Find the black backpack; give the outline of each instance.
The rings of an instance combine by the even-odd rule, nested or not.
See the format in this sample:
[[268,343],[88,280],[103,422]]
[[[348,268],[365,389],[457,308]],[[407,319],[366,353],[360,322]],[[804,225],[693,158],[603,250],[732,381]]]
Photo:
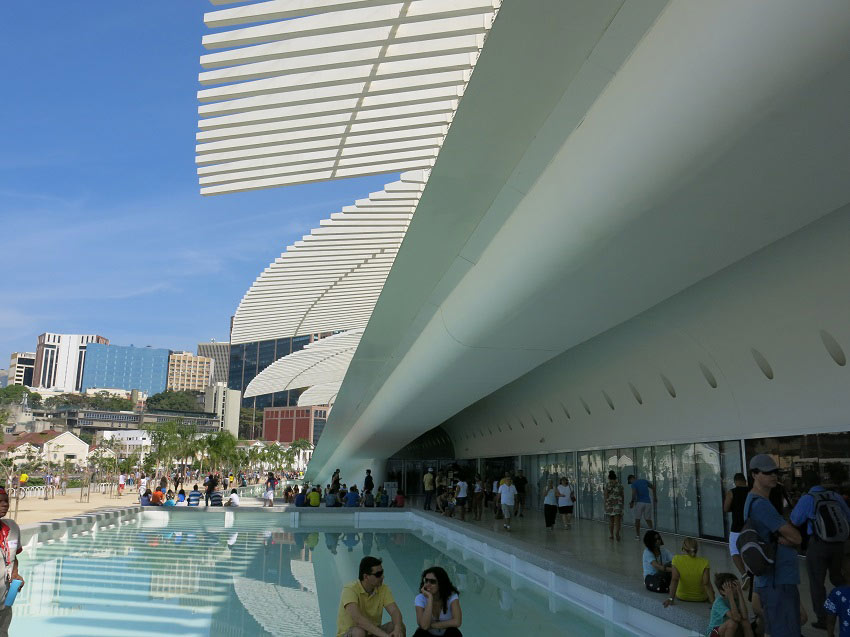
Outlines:
[[818,539],[825,542],[845,542],[850,536],[850,525],[839,502],[833,497],[833,493],[829,491],[822,491],[808,494],[814,498],[814,516],[812,520],[812,526],[815,534]]
[[747,570],[757,576],[768,574],[775,565],[777,544],[773,536],[767,541],[763,540],[757,531],[753,522],[749,518],[749,507],[745,507],[744,515],[745,521],[736,541],[736,546],[740,556]]

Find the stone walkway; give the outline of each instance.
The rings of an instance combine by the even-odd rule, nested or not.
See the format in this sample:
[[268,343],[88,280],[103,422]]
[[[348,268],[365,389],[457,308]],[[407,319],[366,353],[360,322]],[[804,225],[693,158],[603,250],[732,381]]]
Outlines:
[[91,492],[89,502],[79,502],[80,488],[67,489],[66,495],[61,495],[45,500],[41,497],[29,496],[19,501],[17,514],[15,515],[15,500],[10,501],[10,509],[7,517],[15,519],[19,526],[23,526],[65,517],[73,516],[103,508],[117,508],[134,506],[138,505],[138,498],[136,493],[128,490],[126,494],[120,497],[111,497],[105,494]]
[[[633,526],[623,526],[621,542],[609,540],[607,524],[586,520],[574,520],[570,531],[562,529],[559,515],[555,531],[546,531],[542,512],[534,511],[526,512],[523,518],[514,518],[510,533],[503,528],[503,520],[495,520],[491,510],[485,510],[483,520],[475,522],[468,515],[465,523],[488,530],[525,551],[545,548],[548,556],[555,554],[565,565],[584,568],[598,575],[611,574],[613,580],[622,580],[623,574],[628,577],[630,589],[658,602],[652,606],[654,613],[661,617],[668,611],[662,604],[667,595],[649,593],[643,586],[642,561],[643,542],[635,539]],[[701,540],[699,554],[709,559],[712,574],[723,571],[737,573],[729,555],[727,545]],[[814,621],[805,568],[805,562],[802,557],[799,563],[801,576],[800,595],[810,621]],[[709,603],[690,603],[676,600],[676,608],[703,617],[706,627],[710,609]],[[661,532],[666,548],[674,555],[680,552],[682,536]],[[809,623],[801,633],[806,637],[823,636],[825,632],[812,628]],[[831,586],[827,581],[827,592]]]

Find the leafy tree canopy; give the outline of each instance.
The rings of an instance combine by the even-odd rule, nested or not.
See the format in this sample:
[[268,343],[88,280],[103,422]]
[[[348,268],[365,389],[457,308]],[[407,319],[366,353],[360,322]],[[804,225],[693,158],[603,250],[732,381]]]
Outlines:
[[146,407],[150,409],[156,409],[178,411],[196,412],[201,411],[202,408],[198,401],[200,395],[196,392],[182,391],[165,391],[149,397],[146,403]]
[[132,400],[112,396],[105,392],[101,392],[96,395],[64,394],[46,399],[44,403],[46,407],[55,409],[66,407],[107,411],[132,411],[135,406]]
[[41,395],[22,385],[10,385],[4,388],[0,388],[0,405],[20,404],[25,394],[27,396],[30,406],[35,407],[40,406],[42,398]]

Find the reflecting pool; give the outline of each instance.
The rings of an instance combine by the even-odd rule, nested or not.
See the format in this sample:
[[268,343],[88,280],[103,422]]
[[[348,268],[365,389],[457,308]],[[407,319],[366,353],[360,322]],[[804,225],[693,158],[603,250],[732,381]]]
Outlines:
[[365,554],[383,558],[386,583],[392,590],[411,635],[416,621],[413,605],[422,569],[436,564],[445,568],[460,591],[464,622],[461,630],[466,637],[508,635],[598,635],[617,636],[630,634],[577,607],[551,613],[546,597],[527,590],[513,590],[508,572],[465,559],[455,551],[437,548],[415,532],[390,529],[286,528],[286,514],[149,516],[141,514],[121,525],[42,545],[21,554],[21,571],[27,583],[15,603],[12,636],[71,637],[146,635],[311,637],[336,634],[336,616],[342,585],[357,578],[358,563]]

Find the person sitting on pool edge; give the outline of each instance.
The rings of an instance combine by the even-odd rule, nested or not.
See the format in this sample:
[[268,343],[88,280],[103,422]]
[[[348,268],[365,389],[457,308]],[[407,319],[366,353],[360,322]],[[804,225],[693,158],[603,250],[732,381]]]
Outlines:
[[[344,586],[342,591],[337,620],[337,637],[365,637],[372,635],[379,637],[406,637],[406,628],[402,620],[402,615],[388,586],[383,583],[384,572],[381,559],[371,556],[366,556],[359,563],[359,579]],[[384,608],[392,618],[390,622],[381,624]]]
[[432,636],[453,637],[463,637],[459,628],[462,623],[462,614],[457,590],[450,580],[449,576],[443,568],[435,566],[423,571],[420,583],[420,592],[415,599],[415,609],[418,627],[413,637],[428,637]]

